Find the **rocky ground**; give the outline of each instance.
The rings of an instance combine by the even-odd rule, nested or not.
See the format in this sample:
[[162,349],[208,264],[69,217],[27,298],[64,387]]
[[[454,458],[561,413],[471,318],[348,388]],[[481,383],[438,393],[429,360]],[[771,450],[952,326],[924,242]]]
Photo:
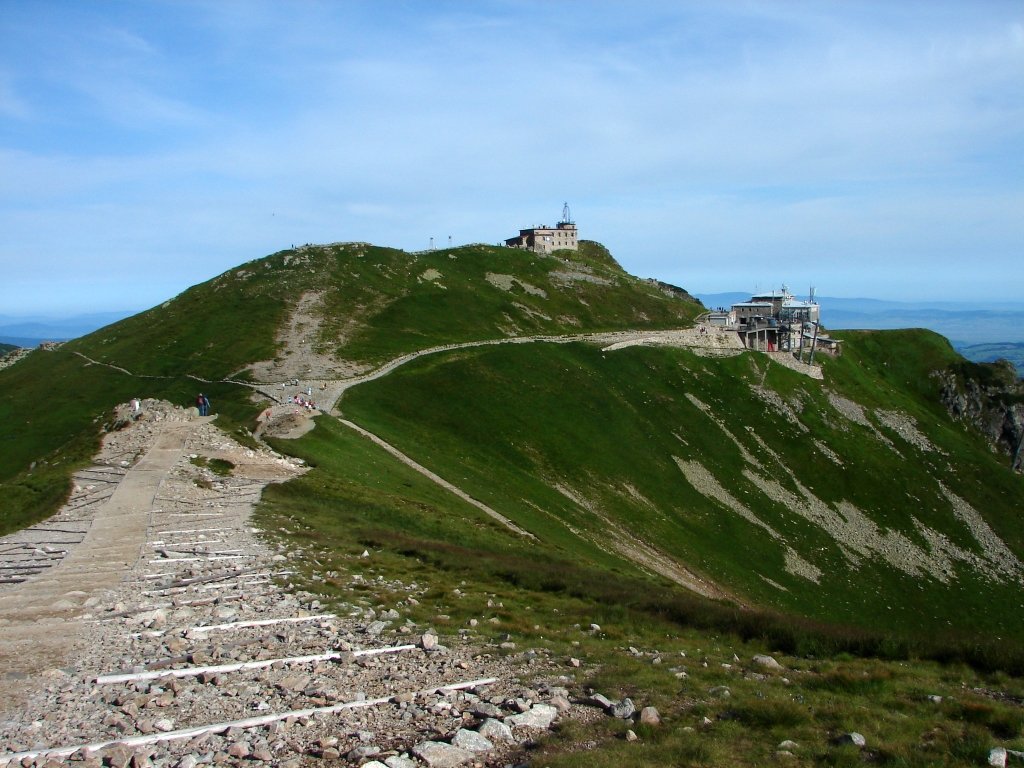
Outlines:
[[[75,492],[59,516],[0,541],[0,555],[9,575],[0,587],[0,657],[5,673],[0,681],[0,764],[55,765],[65,761],[97,766],[298,765],[321,763],[379,766],[508,765],[559,717],[591,715],[598,710],[570,702],[571,666],[542,652],[477,645],[466,632],[447,638],[402,616],[427,586],[395,583],[374,586],[405,597],[390,605],[345,604],[327,609],[318,596],[295,587],[291,567],[304,553],[284,549],[251,525],[250,511],[267,483],[286,480],[303,471],[299,462],[236,444],[207,419],[165,403],[145,400],[138,421],[123,407],[123,429],[108,434],[95,466],[76,474]],[[365,580],[357,568],[349,575],[354,584]],[[107,548],[116,540],[123,546],[115,556]]]

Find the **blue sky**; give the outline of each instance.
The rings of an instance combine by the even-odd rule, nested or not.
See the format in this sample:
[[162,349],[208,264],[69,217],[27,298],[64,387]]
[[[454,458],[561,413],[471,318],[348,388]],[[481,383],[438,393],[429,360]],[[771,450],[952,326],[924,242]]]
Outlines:
[[567,200],[583,237],[604,242],[630,272],[703,292],[763,289],[785,282],[802,294],[812,283],[822,295],[917,299],[1020,300],[1024,290],[1024,2],[858,2],[600,2],[413,2],[70,1],[0,0],[0,314],[143,309],[242,262],[300,243],[361,240],[419,251],[430,243],[500,242],[521,227],[557,221]]

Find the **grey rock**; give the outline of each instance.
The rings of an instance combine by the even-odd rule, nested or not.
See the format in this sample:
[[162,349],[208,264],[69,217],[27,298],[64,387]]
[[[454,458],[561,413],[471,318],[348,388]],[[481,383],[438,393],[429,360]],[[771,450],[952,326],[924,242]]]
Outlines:
[[549,728],[558,715],[558,710],[554,706],[543,704],[537,704],[528,711],[520,714],[510,716],[505,719],[505,723],[511,727],[520,727],[534,729],[545,729]]
[[993,747],[988,754],[988,765],[1003,768],[1007,765],[1008,755],[1007,750],[1002,747]]
[[788,739],[779,743],[777,747],[778,750],[790,751],[791,752],[794,750],[799,749],[799,744],[796,742]]
[[598,706],[607,711],[611,709],[613,705],[609,699],[601,694],[597,693],[589,697],[589,703]]
[[500,718],[502,714],[501,710],[496,706],[487,702],[476,702],[470,707],[468,711],[475,716],[481,718]]
[[493,743],[513,743],[515,739],[510,727],[500,720],[490,718],[485,720],[478,728],[478,733]]
[[625,734],[625,738],[627,742],[634,742],[638,741],[638,736],[632,729],[628,729]]
[[458,730],[452,740],[452,744],[457,747],[474,752],[485,752],[494,749],[494,744],[488,739],[478,732],[462,728]]
[[372,636],[378,636],[386,629],[388,622],[377,620],[367,625],[365,629],[365,634]]
[[614,717],[622,719],[628,719],[632,717],[636,711],[635,703],[629,698],[626,698],[619,702],[613,705],[609,713]]
[[778,670],[783,670],[784,668],[776,659],[768,655],[759,655],[761,654],[753,656],[753,661],[754,663],[767,669]]
[[243,758],[248,757],[251,751],[250,746],[247,742],[241,741],[240,742],[236,742],[230,745],[227,751],[230,756],[237,758]]
[[388,757],[384,762],[387,768],[418,768],[417,763],[407,756],[403,754]]
[[729,698],[731,695],[730,689],[726,686],[716,686],[709,689],[709,695],[715,698]]
[[372,745],[361,745],[350,750],[346,756],[348,760],[356,762],[366,758],[374,756],[380,753],[380,748]]
[[640,723],[647,725],[654,726],[660,725],[661,721],[660,714],[656,708],[652,706],[647,706],[641,710],[639,718]]
[[565,713],[571,708],[571,704],[568,698],[560,694],[551,697],[549,701],[550,704],[558,709],[560,713]]
[[455,768],[473,760],[474,753],[447,743],[434,741],[425,741],[416,745],[412,752],[430,768]]

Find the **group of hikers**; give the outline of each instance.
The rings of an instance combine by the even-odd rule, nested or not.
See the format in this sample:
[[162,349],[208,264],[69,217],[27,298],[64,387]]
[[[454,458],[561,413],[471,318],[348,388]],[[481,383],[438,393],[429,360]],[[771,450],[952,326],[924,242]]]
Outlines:
[[308,391],[306,397],[301,394],[295,394],[292,398],[292,403],[296,405],[302,406],[311,411],[316,408],[316,404],[312,399],[307,396],[310,394]]

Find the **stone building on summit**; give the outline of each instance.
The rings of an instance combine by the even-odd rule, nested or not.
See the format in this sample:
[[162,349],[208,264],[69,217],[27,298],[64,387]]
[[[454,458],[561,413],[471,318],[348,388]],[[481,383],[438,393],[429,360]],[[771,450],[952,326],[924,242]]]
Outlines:
[[543,254],[547,254],[560,249],[578,250],[578,237],[576,225],[571,219],[568,203],[563,206],[562,218],[553,228],[543,225],[527,229],[521,229],[518,236],[506,239],[506,246],[528,250]]

